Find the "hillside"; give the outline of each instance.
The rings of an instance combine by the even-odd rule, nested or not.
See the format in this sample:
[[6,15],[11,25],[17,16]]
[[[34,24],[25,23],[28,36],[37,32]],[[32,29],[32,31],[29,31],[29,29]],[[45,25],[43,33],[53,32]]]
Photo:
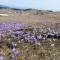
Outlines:
[[26,9],[22,9],[12,8],[5,6],[0,6],[0,14],[6,14],[9,16],[2,16],[0,15],[0,22],[11,22],[22,23],[26,23],[30,24],[28,23],[33,24],[44,23],[42,24],[49,23],[47,24],[51,23],[55,23],[60,22],[60,12],[55,12],[48,10],[43,10],[31,9],[32,8]]
[[[30,9],[32,8],[27,9],[23,9],[13,8],[6,6],[0,5],[0,60],[60,60],[60,12],[56,12],[48,10],[44,10]],[[1,23],[2,22],[4,23]]]

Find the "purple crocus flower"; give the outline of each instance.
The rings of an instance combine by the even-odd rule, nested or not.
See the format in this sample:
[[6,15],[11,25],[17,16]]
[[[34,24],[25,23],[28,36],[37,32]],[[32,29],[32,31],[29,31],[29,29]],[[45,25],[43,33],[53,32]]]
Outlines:
[[18,45],[14,42],[12,42],[12,46],[15,47]]
[[13,50],[13,55],[16,56],[18,56],[20,52],[15,48],[13,48],[12,52]]
[[2,56],[0,56],[0,60],[4,60],[4,57]]

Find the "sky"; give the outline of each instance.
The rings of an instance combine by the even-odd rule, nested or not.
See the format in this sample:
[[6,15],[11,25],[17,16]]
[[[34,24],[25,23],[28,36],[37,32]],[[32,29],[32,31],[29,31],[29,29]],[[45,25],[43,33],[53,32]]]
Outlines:
[[3,5],[10,6],[11,7],[24,8],[24,9],[27,8],[33,8],[43,10],[47,10],[60,11],[60,0],[0,0],[0,4]]

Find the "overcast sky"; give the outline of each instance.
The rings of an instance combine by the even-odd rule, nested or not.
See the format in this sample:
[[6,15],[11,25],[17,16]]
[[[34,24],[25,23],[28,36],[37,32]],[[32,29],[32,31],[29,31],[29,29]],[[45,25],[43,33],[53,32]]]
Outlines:
[[0,4],[9,6],[13,7],[22,8],[32,8],[44,10],[49,10],[60,11],[60,0],[0,0]]

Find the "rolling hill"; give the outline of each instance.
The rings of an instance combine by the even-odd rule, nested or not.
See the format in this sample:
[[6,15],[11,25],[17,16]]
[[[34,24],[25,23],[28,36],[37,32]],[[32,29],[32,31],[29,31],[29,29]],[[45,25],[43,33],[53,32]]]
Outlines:
[[23,9],[13,8],[6,6],[0,5],[0,14],[6,14],[9,16],[2,16],[0,15],[0,22],[11,22],[22,23],[27,24],[25,23],[30,24],[40,24],[41,23],[45,24],[54,23],[52,24],[56,23],[59,23],[60,21],[60,12],[56,12],[48,10],[43,10],[31,9],[32,8],[27,9]]

